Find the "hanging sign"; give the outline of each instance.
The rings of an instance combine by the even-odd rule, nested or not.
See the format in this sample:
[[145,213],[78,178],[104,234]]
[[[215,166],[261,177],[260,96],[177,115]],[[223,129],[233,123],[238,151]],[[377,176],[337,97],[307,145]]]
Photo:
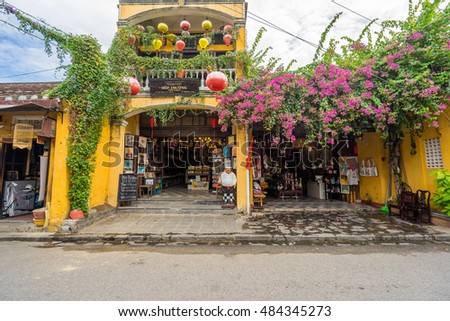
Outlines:
[[199,92],[200,86],[200,79],[195,79],[185,78],[183,79],[150,79],[149,82],[150,90],[150,94],[152,97],[163,96],[188,96],[200,93]]

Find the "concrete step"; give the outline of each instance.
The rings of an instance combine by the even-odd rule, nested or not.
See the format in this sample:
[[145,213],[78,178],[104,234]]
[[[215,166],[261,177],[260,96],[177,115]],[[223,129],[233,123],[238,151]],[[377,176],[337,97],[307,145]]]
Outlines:
[[184,207],[136,207],[130,206],[128,207],[119,207],[117,213],[129,213],[152,214],[219,214],[217,215],[223,214],[227,214],[227,215],[236,213],[236,209],[223,209],[220,207],[216,208],[208,207],[210,208]]
[[203,199],[197,200],[193,199],[187,200],[185,198],[181,200],[154,198],[145,199],[143,198],[135,202],[131,202],[129,206],[122,206],[118,208],[118,212],[127,213],[138,213],[161,214],[231,214],[237,211],[234,209],[222,209],[221,205],[222,201],[219,199]]

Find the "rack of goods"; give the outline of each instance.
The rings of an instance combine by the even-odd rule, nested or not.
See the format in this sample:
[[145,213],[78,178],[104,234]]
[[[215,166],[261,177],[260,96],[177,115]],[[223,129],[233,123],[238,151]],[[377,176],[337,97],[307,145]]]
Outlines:
[[185,177],[185,181],[187,185],[188,190],[204,190],[209,191],[210,173],[210,166],[189,166],[186,172]]

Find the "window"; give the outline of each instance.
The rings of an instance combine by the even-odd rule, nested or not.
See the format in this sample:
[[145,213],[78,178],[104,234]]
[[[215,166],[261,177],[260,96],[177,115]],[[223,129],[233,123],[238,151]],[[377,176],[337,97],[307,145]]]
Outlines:
[[436,168],[443,168],[443,164],[442,155],[441,149],[440,138],[436,138],[434,139],[429,139],[425,140],[425,144],[426,160],[427,168],[433,169]]

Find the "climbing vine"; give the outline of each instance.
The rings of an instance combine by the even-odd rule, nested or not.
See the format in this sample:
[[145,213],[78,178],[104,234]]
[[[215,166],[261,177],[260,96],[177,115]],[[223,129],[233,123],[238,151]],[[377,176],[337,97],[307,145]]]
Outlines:
[[61,63],[66,56],[71,58],[71,63],[67,70],[67,78],[47,94],[52,97],[57,97],[66,103],[69,122],[69,130],[67,166],[69,171],[69,191],[68,195],[72,209],[80,209],[84,212],[88,213],[91,187],[91,180],[94,169],[95,155],[100,139],[104,123],[108,118],[121,113],[121,101],[127,91],[124,83],[117,77],[109,72],[109,67],[105,55],[101,52],[99,43],[92,37],[68,34],[35,21],[22,14],[18,9],[8,5],[1,5],[0,9],[2,13],[15,15],[20,23],[20,29],[27,32],[39,32],[43,36],[47,53],[52,55],[52,47],[55,46]]

